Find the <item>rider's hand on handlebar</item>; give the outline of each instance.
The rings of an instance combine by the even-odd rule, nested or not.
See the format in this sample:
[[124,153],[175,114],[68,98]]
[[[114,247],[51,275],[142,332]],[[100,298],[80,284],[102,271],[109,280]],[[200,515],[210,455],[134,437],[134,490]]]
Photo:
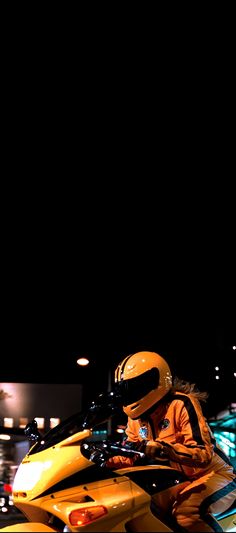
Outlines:
[[164,455],[165,455],[163,451],[163,446],[160,442],[149,440],[151,441],[147,441],[145,447],[145,454],[148,458],[153,459],[154,459],[157,457],[161,457]]

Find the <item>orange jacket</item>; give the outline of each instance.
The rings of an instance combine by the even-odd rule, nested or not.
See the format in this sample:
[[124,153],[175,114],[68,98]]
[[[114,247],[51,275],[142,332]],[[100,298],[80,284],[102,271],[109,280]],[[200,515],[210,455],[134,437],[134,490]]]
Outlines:
[[142,441],[144,438],[148,440],[156,440],[163,445],[163,451],[169,461],[170,466],[176,469],[183,471],[190,478],[196,479],[201,476],[209,472],[220,472],[229,479],[234,479],[235,475],[233,471],[233,468],[224,452],[217,446],[214,438],[204,416],[199,402],[193,394],[185,394],[180,392],[176,392],[166,397],[166,401],[160,402],[155,411],[146,420],[140,419],[136,420],[128,419],[128,424],[126,429],[127,441],[135,442]]

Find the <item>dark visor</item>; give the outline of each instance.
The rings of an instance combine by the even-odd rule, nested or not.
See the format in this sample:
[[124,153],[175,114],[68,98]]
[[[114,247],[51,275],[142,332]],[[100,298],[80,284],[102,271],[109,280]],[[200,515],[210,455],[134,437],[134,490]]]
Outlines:
[[159,383],[159,372],[157,368],[152,368],[141,375],[134,378],[129,379],[121,381],[117,383],[119,392],[122,398],[122,402],[124,407],[139,401],[144,397],[150,392],[158,387]]

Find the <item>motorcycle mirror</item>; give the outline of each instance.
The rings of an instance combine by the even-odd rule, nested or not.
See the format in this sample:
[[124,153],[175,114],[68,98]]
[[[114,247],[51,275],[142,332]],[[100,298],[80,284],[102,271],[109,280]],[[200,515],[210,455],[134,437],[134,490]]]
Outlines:
[[121,407],[121,396],[115,391],[110,391],[112,392],[101,393],[96,400],[92,402],[88,410],[83,423],[83,428],[93,429],[97,425],[104,423],[113,415],[120,411]]
[[25,435],[27,436],[30,441],[32,441],[36,442],[42,437],[39,432],[38,429],[37,422],[34,418],[30,423],[27,424],[24,430]]

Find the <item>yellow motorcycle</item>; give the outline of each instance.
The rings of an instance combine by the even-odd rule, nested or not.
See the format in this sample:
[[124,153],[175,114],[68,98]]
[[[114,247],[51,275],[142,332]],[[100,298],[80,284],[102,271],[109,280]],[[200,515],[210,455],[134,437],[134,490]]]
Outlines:
[[[164,514],[158,502],[168,490],[182,483],[184,488],[187,482],[183,474],[165,464],[147,463],[144,454],[127,445],[109,441],[96,442],[93,438],[94,428],[103,423],[116,412],[117,407],[112,393],[100,395],[97,402],[93,402],[85,417],[80,414],[75,414],[48,432],[45,436],[40,436],[35,420],[26,426],[25,432],[33,444],[17,470],[13,486],[13,504],[26,516],[26,522],[2,528],[0,531],[43,532],[102,532],[165,532],[181,531],[171,517]],[[106,467],[106,459],[113,455],[139,456],[136,466],[111,470]],[[236,531],[236,508],[232,509],[217,518],[224,531]],[[155,495],[160,496],[156,501]]]

